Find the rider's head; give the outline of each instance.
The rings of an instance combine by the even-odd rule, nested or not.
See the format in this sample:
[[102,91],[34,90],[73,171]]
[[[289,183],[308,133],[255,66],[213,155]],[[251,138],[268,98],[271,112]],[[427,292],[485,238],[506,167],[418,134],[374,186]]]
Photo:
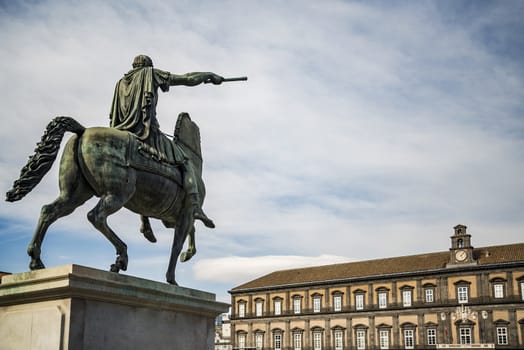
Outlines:
[[153,63],[151,58],[149,56],[143,55],[139,55],[134,58],[132,65],[133,68],[152,67],[153,67]]

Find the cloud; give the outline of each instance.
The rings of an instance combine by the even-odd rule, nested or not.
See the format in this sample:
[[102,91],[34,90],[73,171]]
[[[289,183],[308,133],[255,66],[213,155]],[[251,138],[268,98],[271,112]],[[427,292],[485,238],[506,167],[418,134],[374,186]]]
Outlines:
[[325,265],[352,261],[348,258],[334,255],[303,256],[268,255],[270,256],[259,256],[249,257],[231,256],[209,259],[200,259],[193,267],[196,279],[206,281],[210,281],[226,283],[239,284],[272,272],[279,270],[298,268],[310,266]]

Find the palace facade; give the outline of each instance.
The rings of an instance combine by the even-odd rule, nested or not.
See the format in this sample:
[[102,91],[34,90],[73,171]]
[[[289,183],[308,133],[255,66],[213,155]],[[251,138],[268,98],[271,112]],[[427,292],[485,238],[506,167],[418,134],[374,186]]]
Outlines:
[[279,271],[274,272],[236,287],[230,291],[232,308],[231,323],[231,334],[233,349],[292,350],[409,349],[456,348],[493,348],[524,349],[524,243],[474,248],[466,226],[459,225],[454,228],[449,251]]

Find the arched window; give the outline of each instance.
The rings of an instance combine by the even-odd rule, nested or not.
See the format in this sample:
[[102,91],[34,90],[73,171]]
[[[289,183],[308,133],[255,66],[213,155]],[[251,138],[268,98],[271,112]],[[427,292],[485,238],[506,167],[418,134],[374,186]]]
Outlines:
[[316,313],[317,313],[321,312],[322,296],[322,294],[316,293],[312,295],[313,308],[313,312]]
[[345,328],[342,327],[337,325],[338,326],[336,326],[332,328],[333,336],[333,346],[334,350],[343,350],[344,348],[344,334]]
[[375,290],[377,295],[377,303],[379,308],[387,308],[388,306],[389,289],[385,287],[380,287]]
[[237,341],[236,348],[240,350],[242,350],[246,348],[246,343],[247,333],[244,331],[238,331],[237,334]]
[[464,321],[463,322],[460,318],[459,320],[455,322],[456,328],[457,326],[458,343],[461,344],[470,344],[474,343],[474,329],[475,323],[472,321],[468,319]]
[[343,293],[339,291],[336,291],[332,293],[333,295],[333,311],[338,312],[342,311],[342,307]]
[[509,343],[508,338],[508,328],[509,322],[505,320],[500,319],[494,322],[495,329],[496,343],[498,345],[508,345]]
[[416,325],[412,323],[408,322],[407,322],[400,325],[402,330],[403,341],[404,349],[414,349],[416,344]]
[[257,330],[254,331],[254,341],[255,349],[258,350],[263,350],[264,344],[264,333],[266,333],[262,330],[257,329]]
[[405,285],[401,287],[400,287],[402,298],[402,305],[405,307],[411,307],[413,302],[413,293],[414,287],[409,285]]
[[280,297],[275,297],[273,300],[273,314],[277,316],[282,314],[282,303],[283,299]]
[[260,317],[263,316],[263,313],[264,299],[260,298],[256,298],[258,299],[255,299],[255,315],[256,317]]
[[273,349],[276,350],[282,350],[283,346],[283,332],[282,330],[277,328],[272,331],[273,335]]
[[378,337],[379,345],[379,349],[383,350],[384,349],[389,349],[390,347],[391,330],[392,326],[390,325],[384,324],[382,323],[377,326]]
[[432,322],[429,322],[424,325],[425,327],[425,344],[433,346],[437,344],[437,324]]
[[364,309],[365,301],[365,291],[361,289],[358,289],[353,292],[354,293],[355,301],[355,309],[358,310],[362,310]]
[[303,346],[303,329],[297,328],[296,328],[292,330],[293,338],[292,349],[295,350],[302,350]]
[[360,324],[358,324],[353,327],[354,329],[355,337],[354,335],[355,342],[354,344],[357,350],[362,350],[366,349],[368,341],[367,340],[367,334],[368,326]]
[[507,283],[506,279],[499,277],[491,279],[490,278],[490,282],[492,286],[492,292],[493,298],[497,299],[501,299],[505,297],[506,281]]
[[320,327],[313,327],[311,330],[312,334],[313,344],[313,350],[322,350],[323,348],[323,339],[324,331],[325,330]]
[[239,300],[237,303],[237,316],[238,318],[242,318],[246,317],[246,306],[247,302],[244,300]]
[[296,314],[300,314],[302,311],[302,296],[298,295],[294,295],[292,298],[293,302],[293,313]]
[[427,283],[422,286],[424,291],[424,302],[427,303],[433,303],[435,300],[435,295],[436,285],[431,283]]

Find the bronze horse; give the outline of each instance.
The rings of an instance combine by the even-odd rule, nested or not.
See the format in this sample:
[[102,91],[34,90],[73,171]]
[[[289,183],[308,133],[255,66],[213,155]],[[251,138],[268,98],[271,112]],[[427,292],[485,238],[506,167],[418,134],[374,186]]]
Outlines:
[[[194,238],[195,229],[193,220],[181,182],[180,171],[158,157],[154,149],[142,143],[131,133],[111,128],[101,127],[85,128],[71,117],[56,117],[48,125],[41,141],[11,189],[6,195],[6,201],[16,201],[21,199],[35,187],[49,170],[57,156],[61,141],[66,131],[75,133],[66,144],[60,164],[59,175],[60,195],[51,203],[43,206],[37,227],[27,251],[31,259],[30,270],[46,268],[41,260],[41,246],[48,227],[58,219],[71,213],[94,195],[100,198],[97,204],[87,215],[88,219],[115,247],[117,256],[115,263],[111,265],[110,271],[117,272],[127,269],[128,259],[126,245],[107,224],[107,217],[124,207],[136,213],[149,217],[160,219],[166,227],[175,229],[170,260],[166,275],[167,283],[175,284],[175,267],[186,238],[189,237],[189,248],[180,257],[181,262],[189,260],[196,252]],[[192,122],[187,113],[180,113],[177,123],[174,142],[178,142],[190,156],[197,170],[202,171],[199,128]],[[205,184],[199,183],[203,195]]]

